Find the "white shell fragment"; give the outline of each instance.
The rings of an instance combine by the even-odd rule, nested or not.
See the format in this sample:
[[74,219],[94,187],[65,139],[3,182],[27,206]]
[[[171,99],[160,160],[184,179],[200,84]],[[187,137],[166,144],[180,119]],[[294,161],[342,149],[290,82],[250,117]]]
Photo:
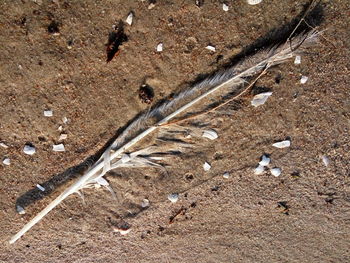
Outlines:
[[298,54],[295,58],[294,64],[301,64],[301,56],[299,55]]
[[51,110],[45,110],[44,112],[44,116],[47,117],[52,117],[53,115],[53,111]]
[[6,165],[10,165],[11,163],[11,162],[10,158],[6,157],[3,159],[3,164]]
[[45,188],[39,184],[36,185],[36,186],[39,190],[44,192],[45,190]]
[[17,205],[16,208],[17,213],[22,214],[20,215],[25,214],[25,209],[21,206]]
[[322,160],[323,164],[327,167],[330,163],[330,161],[328,157],[324,155],[323,157],[322,155]]
[[6,143],[1,142],[0,141],[0,146],[6,149],[9,147],[5,144]]
[[118,232],[122,235],[127,235],[131,230],[131,228],[126,229],[122,228],[113,227],[113,230],[114,232]]
[[62,125],[61,127],[60,125],[58,128],[59,131],[62,131],[63,129]]
[[227,12],[229,10],[229,6],[227,4],[223,3],[223,7],[222,5],[223,11]]
[[170,194],[168,196],[168,200],[172,202],[172,203],[176,203],[177,202],[179,198],[179,194],[175,193]]
[[210,140],[214,140],[218,138],[218,135],[216,131],[212,130],[204,130],[202,136],[203,137],[210,139]]
[[209,45],[205,47],[206,49],[211,51],[214,52],[216,51],[216,48],[213,46]]
[[206,162],[203,164],[203,168],[205,171],[209,171],[211,169],[211,165],[208,163]]
[[308,77],[306,76],[302,76],[300,80],[300,83],[303,84],[304,84],[308,81]]
[[53,151],[58,152],[64,152],[65,150],[65,148],[63,144],[61,143],[62,144],[53,145]]
[[133,19],[133,12],[130,12],[126,20],[126,23],[130,25],[132,25]]
[[290,144],[290,140],[286,140],[278,142],[277,142],[271,145],[277,148],[283,148],[290,147],[291,143]]
[[255,5],[260,3],[264,0],[247,0],[247,3],[250,5]]
[[65,125],[68,121],[68,118],[67,117],[63,117],[62,120]]
[[147,199],[143,199],[141,203],[141,207],[144,208],[151,206],[150,205],[150,201]]
[[272,168],[270,171],[272,175],[276,177],[280,176],[282,171],[281,170],[280,168]]
[[24,147],[23,151],[25,154],[32,155],[36,152],[36,150],[34,146],[26,144]]
[[256,175],[260,175],[260,174],[264,173],[265,169],[264,166],[260,165],[258,165],[254,170],[254,174]]
[[251,100],[251,105],[255,107],[257,107],[264,104],[267,101],[268,97],[272,95],[272,92],[265,92],[263,93],[262,93],[255,95],[252,101]]
[[162,52],[163,50],[163,43],[159,43],[156,48],[157,52]]
[[264,166],[264,167],[269,165],[269,164],[271,160],[268,156],[264,155],[261,157],[261,162],[260,160],[259,165]]
[[67,139],[67,134],[60,134],[59,141],[61,141]]
[[228,179],[230,175],[229,172],[225,172],[223,175],[223,178]]

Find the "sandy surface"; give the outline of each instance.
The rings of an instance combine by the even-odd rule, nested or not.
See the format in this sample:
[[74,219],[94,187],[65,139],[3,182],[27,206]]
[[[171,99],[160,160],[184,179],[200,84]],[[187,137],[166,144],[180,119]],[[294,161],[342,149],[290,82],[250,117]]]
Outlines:
[[[71,196],[14,245],[9,245],[8,240],[31,218],[42,209],[70,183],[73,176],[65,171],[95,154],[123,127],[140,112],[192,82],[201,74],[213,72],[227,63],[245,47],[299,15],[308,1],[268,0],[257,6],[249,6],[243,0],[227,1],[230,10],[224,12],[220,1],[207,1],[199,8],[191,1],[157,1],[151,10],[147,1],[23,1],[0,1],[0,138],[9,148],[0,147],[0,158],[9,157],[12,165],[0,165],[1,240],[0,262],[350,262],[350,173],[349,162],[350,94],[349,85],[350,11],[348,0],[323,1],[324,21],[319,29],[326,30],[320,44],[303,55],[301,65],[294,65],[292,61],[272,69],[256,85],[274,91],[266,104],[257,108],[250,107],[251,93],[211,117],[209,125],[218,132],[219,138],[214,141],[206,140],[188,152],[173,159],[165,173],[155,169],[116,170],[106,178],[122,198],[118,203],[103,189],[85,191],[85,206],[78,196]],[[113,25],[126,18],[131,10],[135,14],[133,24],[123,28],[129,40],[121,45],[121,53],[106,65],[106,44]],[[282,175],[276,178],[269,173],[254,175],[253,170],[263,152],[271,155],[273,167],[281,167]],[[138,93],[140,86],[145,83],[153,87],[155,96],[151,105],[141,102]],[[64,142],[66,152],[53,152],[52,148],[62,132],[69,136]],[[112,230],[121,223],[131,225],[131,232],[124,237]],[[284,149],[272,148],[272,143],[291,137],[291,147]],[[36,146],[36,153],[30,157],[22,152],[26,142]],[[180,192],[179,202],[172,204],[167,199],[167,194]],[[57,22],[59,34],[48,33],[48,25]],[[150,199],[150,207],[144,210],[140,204],[144,198]],[[26,212],[23,216],[16,212],[16,204],[24,207]],[[53,110],[53,117],[44,117],[43,112],[46,108]],[[206,160],[213,168],[205,173],[202,166]],[[326,167],[320,158],[327,155],[331,163]],[[301,75],[310,77],[306,84],[300,84]],[[42,193],[35,187],[39,183],[48,190]],[[157,54],[156,46],[163,42],[163,51]],[[215,53],[204,48],[209,44],[216,47]],[[224,179],[221,174],[230,171],[230,179]],[[288,209],[278,206],[281,201]],[[62,123],[65,116],[69,122]]]

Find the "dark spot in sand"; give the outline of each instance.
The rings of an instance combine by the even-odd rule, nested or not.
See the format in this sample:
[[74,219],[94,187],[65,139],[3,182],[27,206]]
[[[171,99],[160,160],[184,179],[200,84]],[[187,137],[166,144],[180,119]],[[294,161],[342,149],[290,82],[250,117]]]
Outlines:
[[47,29],[48,31],[48,33],[53,34],[59,34],[59,23],[55,21],[52,21],[49,25]]
[[148,85],[142,85],[139,90],[139,97],[141,101],[142,102],[148,104],[152,103],[154,97],[154,93],[153,88]]

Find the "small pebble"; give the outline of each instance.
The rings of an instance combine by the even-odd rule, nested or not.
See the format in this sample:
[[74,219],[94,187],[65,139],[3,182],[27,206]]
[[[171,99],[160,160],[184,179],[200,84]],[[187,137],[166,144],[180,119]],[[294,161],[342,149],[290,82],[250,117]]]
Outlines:
[[216,48],[213,46],[209,45],[205,47],[206,49],[211,51],[214,52],[216,51]]
[[301,56],[297,55],[295,58],[294,64],[301,64]]
[[179,198],[179,194],[175,193],[170,194],[168,196],[168,200],[172,202],[172,203],[176,203],[177,202]]
[[203,168],[205,171],[209,171],[211,169],[211,165],[208,163],[206,162],[203,164]]
[[156,48],[157,52],[162,52],[163,50],[163,43],[159,43]]
[[26,144],[24,147],[23,151],[25,154],[32,155],[36,152],[36,150],[34,146]]
[[330,161],[328,157],[324,155],[323,157],[322,155],[322,160],[323,164],[327,167],[330,163]]
[[45,110],[44,112],[44,116],[47,117],[52,117],[53,115],[53,111],[51,110]]
[[210,139],[210,140],[214,140],[218,138],[218,135],[216,131],[212,130],[204,130],[202,136],[203,137]]
[[264,154],[261,158],[261,162],[260,160],[259,165],[264,166],[264,167],[269,165],[269,164],[271,160],[270,158],[265,155]]
[[131,27],[133,20],[133,12],[130,12],[126,20],[126,23],[130,25]]
[[5,144],[6,143],[1,142],[0,141],[0,146],[6,149],[9,147]]
[[6,156],[3,160],[3,164],[6,165],[10,165],[11,164],[11,160],[7,157]]
[[65,148],[63,144],[61,143],[62,144],[53,145],[53,151],[58,152],[64,152],[65,150]]
[[256,175],[260,175],[260,174],[264,173],[265,169],[265,167],[261,165],[258,165],[254,170],[254,174]]
[[58,128],[59,131],[62,131],[63,129],[62,125],[61,127],[60,125]]
[[36,185],[36,186],[39,190],[44,192],[45,190],[45,188],[39,184]]
[[149,3],[148,9],[150,10],[154,8],[155,6],[154,2],[153,4],[152,2],[150,5]]
[[223,174],[223,178],[228,179],[230,175],[228,172],[226,172]]
[[257,107],[264,104],[267,100],[272,94],[272,92],[263,92],[265,93],[261,93],[254,96],[252,102],[251,100],[251,105],[255,107]]
[[229,6],[227,4],[223,3],[223,7],[222,5],[223,11],[227,12],[229,10]]
[[273,146],[277,148],[283,148],[290,147],[291,143],[290,144],[290,140],[286,140],[278,142],[277,142],[272,145]]
[[21,206],[17,205],[16,208],[17,213],[22,214],[20,215],[25,214],[25,209]]
[[127,235],[131,230],[131,228],[126,229],[122,228],[113,227],[113,230],[114,232],[118,232],[122,235]]
[[300,83],[303,84],[304,84],[308,81],[308,77],[306,76],[302,76],[300,80]]
[[247,3],[251,5],[255,5],[260,3],[264,0],[247,0]]
[[147,199],[143,199],[141,203],[141,207],[144,208],[151,206],[150,205],[150,201]]
[[281,175],[281,169],[279,168],[272,168],[270,171],[273,176],[277,177]]

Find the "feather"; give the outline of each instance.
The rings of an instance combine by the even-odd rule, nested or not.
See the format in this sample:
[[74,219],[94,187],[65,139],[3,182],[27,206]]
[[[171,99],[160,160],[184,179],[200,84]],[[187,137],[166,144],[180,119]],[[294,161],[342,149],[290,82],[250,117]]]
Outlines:
[[[207,78],[187,89],[179,93],[173,98],[149,111],[141,115],[126,128],[107,149],[97,162],[88,169],[83,176],[70,186],[30,221],[15,235],[11,238],[10,243],[13,243],[38,222],[48,213],[70,195],[74,193],[78,193],[83,189],[97,184],[106,187],[113,193],[107,181],[103,177],[109,170],[124,167],[149,167],[164,168],[156,161],[163,160],[156,154],[165,153],[159,145],[155,145],[128,153],[144,139],[156,131],[159,131],[162,136],[158,141],[172,141],[165,138],[164,133],[168,134],[184,133],[188,132],[175,124],[171,129],[167,124],[181,114],[185,113],[199,102],[210,97],[215,94],[224,96],[226,92],[238,91],[241,86],[247,82],[246,79],[264,71],[274,65],[279,64],[293,57],[303,47],[315,42],[318,33],[313,31],[295,37],[289,43],[287,42],[280,46],[261,51],[250,57],[246,57],[239,63],[229,68],[220,71]],[[176,144],[177,150],[190,146],[184,141],[179,144]],[[197,135],[201,136],[202,132],[196,132]]]

